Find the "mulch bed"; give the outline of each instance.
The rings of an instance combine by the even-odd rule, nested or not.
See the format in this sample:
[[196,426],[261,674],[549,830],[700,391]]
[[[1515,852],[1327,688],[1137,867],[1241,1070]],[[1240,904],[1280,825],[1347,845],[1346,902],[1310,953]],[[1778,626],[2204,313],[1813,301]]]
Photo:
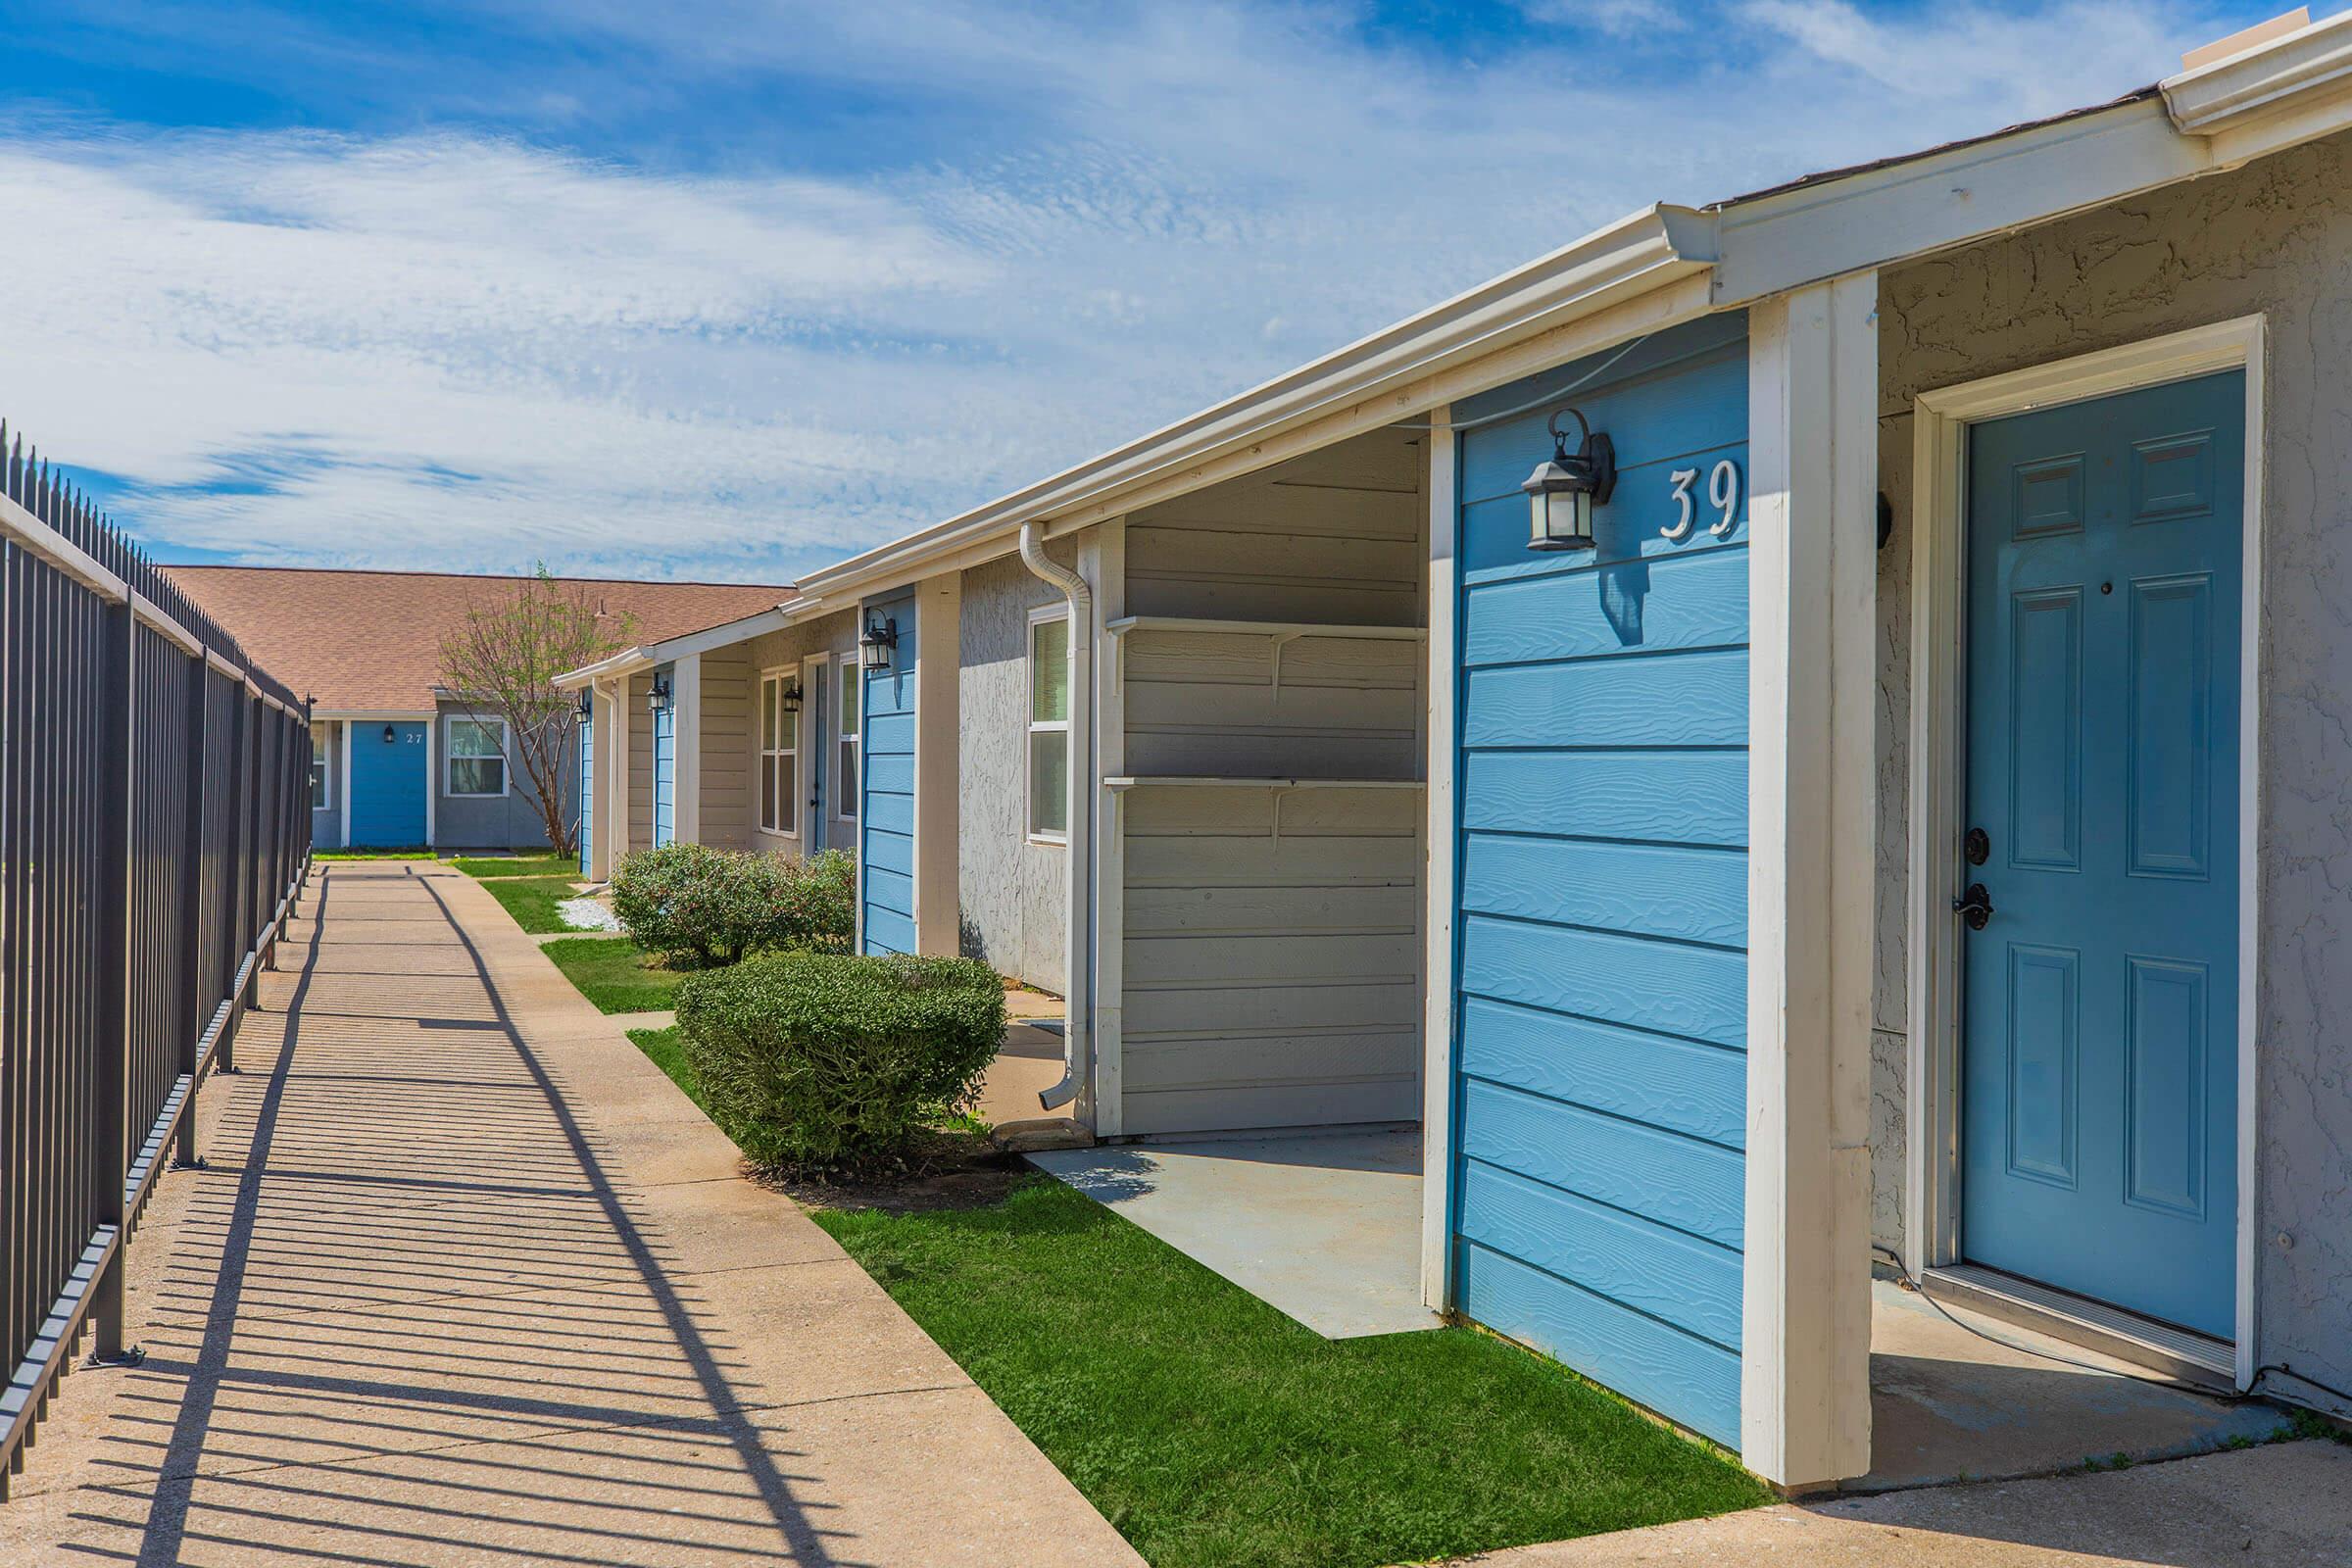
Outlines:
[[957,1130],[925,1133],[901,1161],[873,1169],[813,1172],[778,1166],[750,1168],[752,1178],[808,1207],[908,1213],[976,1208],[997,1204],[1032,1168],[1021,1154],[998,1151],[983,1135]]

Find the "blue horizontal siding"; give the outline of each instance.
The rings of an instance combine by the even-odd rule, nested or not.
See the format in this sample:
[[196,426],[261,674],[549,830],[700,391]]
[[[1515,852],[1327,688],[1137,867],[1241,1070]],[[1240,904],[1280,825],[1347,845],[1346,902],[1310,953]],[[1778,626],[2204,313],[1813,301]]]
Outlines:
[[[1703,320],[1457,405],[1456,416],[1504,416],[1460,437],[1456,826],[1454,1303],[1468,1314],[1706,1435],[1738,1443],[1745,1130],[1748,572],[1744,320],[1733,316]],[[1596,550],[1587,555],[1529,553],[1520,479],[1549,451],[1543,388],[1574,386],[1573,402],[1617,447],[1618,489],[1595,514]],[[1707,486],[1719,463],[1739,474],[1739,505],[1722,536]],[[1689,470],[1692,520],[1679,540],[1661,536],[1681,515],[1673,474]]]
[[1456,1249],[1457,1300],[1465,1314],[1711,1439],[1736,1448],[1739,1445],[1740,1365],[1738,1353],[1637,1311],[1601,1293],[1465,1240]]
[[1461,758],[1460,807],[1463,828],[1744,849],[1747,835],[1747,758],[1744,752],[1472,752]]
[[1740,1248],[1744,1196],[1743,1162],[1740,1152],[1532,1094],[1467,1078],[1461,1088],[1462,1146],[1472,1159],[1511,1171],[1734,1250]]
[[862,751],[859,778],[860,905],[864,953],[915,953],[914,854],[915,672],[919,656],[913,599],[904,598],[863,607],[863,620],[895,619],[898,639],[889,671],[860,675]]
[[1460,1234],[1486,1248],[1509,1254],[1726,1348],[1738,1350],[1741,1333],[1740,1253],[1474,1159],[1464,1170]]
[[1740,1052],[1477,997],[1465,997],[1460,1011],[1458,1057],[1462,1073],[1734,1148],[1744,1146],[1746,1057]]

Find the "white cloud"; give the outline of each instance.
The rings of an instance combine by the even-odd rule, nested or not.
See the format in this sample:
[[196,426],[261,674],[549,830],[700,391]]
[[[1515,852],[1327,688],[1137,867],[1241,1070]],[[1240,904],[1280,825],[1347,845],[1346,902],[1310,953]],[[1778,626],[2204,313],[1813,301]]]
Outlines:
[[[1835,0],[1760,0],[1626,70],[1595,70],[1591,37],[1533,42],[1502,69],[1364,44],[1333,9],[1206,4],[1071,21],[1047,10],[872,3],[795,10],[727,0],[688,24],[616,0],[546,10],[515,1],[545,24],[623,33],[680,93],[721,75],[809,70],[1006,127],[954,155],[832,172],[771,132],[724,173],[661,173],[489,135],[172,134],[48,120],[0,126],[0,187],[13,238],[0,331],[1,402],[56,454],[126,480],[125,515],[151,540],[259,560],[511,568],[543,555],[565,569],[773,577],[806,568],[1012,487],[1320,352],[1655,198],[1699,202],[1816,168],[1939,139],[2132,86],[2216,25],[2070,0],[2026,19],[1964,4],[1903,29]],[[517,91],[591,101],[578,82],[517,85]],[[1604,25],[1644,6],[1586,8]]]

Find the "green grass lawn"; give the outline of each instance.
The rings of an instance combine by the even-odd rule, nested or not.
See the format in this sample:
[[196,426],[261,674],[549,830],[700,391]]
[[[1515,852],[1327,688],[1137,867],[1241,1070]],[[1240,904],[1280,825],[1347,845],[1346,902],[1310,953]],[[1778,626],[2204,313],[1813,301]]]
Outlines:
[[485,888],[514,918],[524,931],[538,934],[559,933],[574,929],[564,922],[557,910],[559,902],[576,898],[575,879],[563,877],[503,877],[485,880]]
[[1772,1500],[1764,1488],[1715,1451],[1673,1433],[1561,1367],[1469,1328],[1327,1342],[1062,1183],[1039,1176],[989,1208],[925,1212],[819,1211],[815,1216],[1157,1568],[1372,1568],[1736,1510]]
[[603,1012],[615,1013],[662,1009],[671,1005],[671,993],[686,972],[658,967],[644,951],[627,938],[582,938],[546,943],[541,950]]
[[505,857],[459,857],[451,861],[454,866],[469,875],[482,879],[564,877],[575,881],[580,879],[578,857],[548,854]]

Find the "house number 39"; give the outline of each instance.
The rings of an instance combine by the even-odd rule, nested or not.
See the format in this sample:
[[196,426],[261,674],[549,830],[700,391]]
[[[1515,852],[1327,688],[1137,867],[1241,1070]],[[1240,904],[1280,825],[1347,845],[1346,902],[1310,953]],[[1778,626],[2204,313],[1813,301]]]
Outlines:
[[[1720,514],[1707,529],[1712,536],[1721,537],[1735,526],[1740,498],[1741,474],[1736,461],[1726,458],[1718,461],[1707,474],[1707,501]],[[1701,472],[1695,468],[1674,470],[1670,473],[1671,493],[1680,510],[1676,522],[1660,529],[1663,538],[1677,542],[1689,536],[1696,520],[1697,505],[1694,489]]]

